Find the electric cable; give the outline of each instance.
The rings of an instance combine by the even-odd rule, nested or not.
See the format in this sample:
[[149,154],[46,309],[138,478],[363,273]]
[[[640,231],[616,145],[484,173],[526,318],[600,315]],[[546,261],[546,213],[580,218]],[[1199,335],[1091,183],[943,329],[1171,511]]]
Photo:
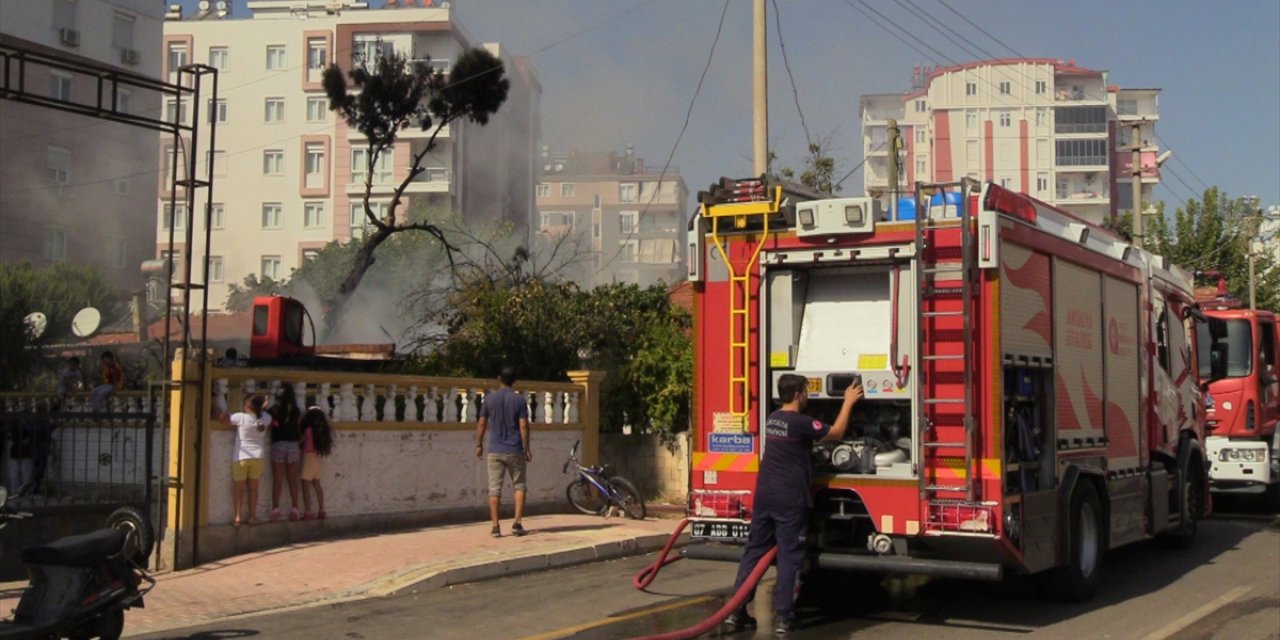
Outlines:
[[618,248],[610,259],[597,269],[593,275],[598,275],[603,272],[616,261],[622,250],[630,241],[639,227],[644,215],[649,209],[661,188],[663,179],[669,169],[675,153],[690,123],[693,110],[704,84],[722,33],[730,1],[725,0],[717,28],[707,59],[688,107],[684,121],[665,162],[662,170],[659,174],[658,180],[647,202],[637,216],[636,221],[628,231],[624,240],[620,241]]
[[802,109],[797,86],[787,55],[780,19],[780,11],[777,0],[772,0],[776,31],[785,69],[787,73],[800,121],[801,126],[805,136],[806,148],[815,143],[807,125],[805,117]]
[[868,159],[869,153],[873,153],[885,147],[888,144],[887,141],[881,143],[864,156],[863,160],[860,162],[848,172],[838,181],[834,183],[836,187],[840,187],[843,183],[846,180],[853,175],[856,171],[864,166]]

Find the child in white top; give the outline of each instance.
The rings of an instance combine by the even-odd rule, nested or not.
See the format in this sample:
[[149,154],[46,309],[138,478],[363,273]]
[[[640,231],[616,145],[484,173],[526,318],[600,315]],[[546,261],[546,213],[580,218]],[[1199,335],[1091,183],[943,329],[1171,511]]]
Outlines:
[[247,522],[251,525],[256,524],[258,490],[266,448],[267,428],[273,418],[263,410],[265,399],[261,396],[253,396],[246,399],[243,410],[223,419],[235,427],[233,463],[232,469],[234,514],[233,525],[238,526],[246,520],[242,516],[242,504],[247,493]]

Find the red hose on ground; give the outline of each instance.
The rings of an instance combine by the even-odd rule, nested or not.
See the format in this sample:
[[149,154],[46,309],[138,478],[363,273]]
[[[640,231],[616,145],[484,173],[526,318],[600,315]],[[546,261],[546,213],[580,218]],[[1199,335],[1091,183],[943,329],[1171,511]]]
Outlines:
[[[776,545],[764,555],[739,589],[720,609],[696,625],[683,629],[662,634],[638,637],[631,640],[687,640],[711,631],[745,603],[748,595],[756,586],[771,565],[777,553]],[[642,590],[652,583],[663,566],[681,559],[684,556],[667,557],[674,543],[688,523],[687,519],[681,522],[656,560],[634,576],[633,581],[635,588]]]

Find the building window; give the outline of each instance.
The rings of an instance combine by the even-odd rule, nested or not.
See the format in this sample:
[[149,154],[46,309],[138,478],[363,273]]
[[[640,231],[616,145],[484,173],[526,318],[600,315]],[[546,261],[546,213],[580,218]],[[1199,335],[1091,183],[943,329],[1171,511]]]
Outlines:
[[563,198],[570,198],[575,196],[576,189],[574,183],[562,183],[560,190],[560,196]]
[[208,220],[209,229],[223,229],[225,225],[225,205],[222,203],[214,203],[210,205]]
[[260,275],[264,278],[269,278],[272,280],[280,280],[282,268],[281,256],[265,255],[261,259],[261,266]]
[[1011,114],[1006,111],[999,113],[999,123],[1001,127],[1011,127]]
[[1038,193],[1042,194],[1047,191],[1049,183],[1048,174],[1044,173],[1037,174],[1036,187]]
[[1098,140],[1085,139],[1081,140],[1056,140],[1056,165],[1061,166],[1101,166],[1107,164],[1107,140]]
[[[380,153],[374,168],[373,184],[387,184],[391,182],[393,177],[393,150],[389,147]],[[352,181],[361,184],[365,183],[368,167],[368,148],[352,148]]]
[[1118,99],[1116,105],[1116,111],[1118,115],[1137,115],[1138,111],[1136,99]]
[[76,30],[77,4],[76,0],[55,0],[53,4],[53,30],[68,29]]
[[1035,115],[1035,120],[1037,128],[1044,128],[1047,124],[1047,111],[1042,108],[1036,110]]
[[282,203],[264,203],[262,206],[261,223],[261,228],[266,229],[278,229],[282,227],[283,207]]
[[999,83],[999,90],[1000,94],[1005,95],[1009,95],[1011,92],[1011,83],[1008,81],[1003,81]]
[[593,209],[600,209],[602,205],[602,199],[601,195],[597,193],[593,197]]
[[285,117],[285,102],[283,98],[266,98],[264,105],[264,119],[266,123],[280,123],[284,121]]
[[206,280],[210,283],[220,283],[224,281],[224,271],[223,258],[220,256],[208,256]]
[[1004,188],[1012,188],[1012,178],[1002,177],[999,181],[1000,186]]
[[537,183],[535,194],[537,198],[544,198],[549,197],[550,193],[550,187],[549,183]]
[[166,202],[163,206],[161,221],[161,229],[165,231],[172,229],[176,231],[181,231],[185,230],[187,216],[186,205],[178,202],[176,210],[171,203]]
[[567,212],[557,212],[549,211],[541,213],[540,229],[544,231],[557,231],[564,232],[573,230],[575,225],[575,213],[571,211]]
[[625,234],[629,234],[635,231],[639,215],[639,211],[623,211],[619,213],[619,232]]
[[47,148],[47,159],[46,163],[47,171],[47,176],[50,183],[57,185],[66,185],[69,181],[70,151],[64,148],[51,146]]
[[112,191],[118,195],[125,196],[129,195],[129,183],[127,178],[119,178],[111,181],[111,185]]
[[923,159],[917,159],[915,168],[916,174],[917,179],[922,179],[920,178],[926,175],[926,161]]
[[979,163],[979,142],[975,139],[968,139],[966,142],[966,168],[971,169],[977,168]]
[[635,183],[621,183],[619,186],[619,201],[623,203],[635,203],[638,199],[638,185]]
[[324,122],[327,118],[327,99],[322,97],[307,97],[307,120],[310,122]]
[[916,112],[921,113],[926,112],[926,105],[925,100],[916,100],[914,104]]
[[637,259],[637,241],[633,240],[621,242],[620,249],[620,261],[624,263],[634,263]]
[[[363,203],[357,202],[350,203],[350,222],[351,238],[356,239],[363,238],[369,224]],[[375,217],[383,220],[386,216],[388,208],[388,203],[384,202],[370,202],[369,207],[372,211]]]
[[313,70],[322,70],[328,65],[328,44],[325,38],[321,37],[319,38],[308,38],[307,45],[308,69]]
[[391,55],[394,51],[393,43],[385,41],[378,35],[357,35],[355,39],[352,53],[353,65],[360,66],[370,69],[377,65],[382,57]]
[[915,127],[915,140],[916,144],[921,145],[925,144],[926,140],[926,130],[922,127]]
[[170,74],[176,74],[179,69],[187,64],[187,59],[188,51],[185,43],[171,42],[168,46],[167,54],[168,70]]
[[278,150],[265,150],[263,153],[263,175],[268,176],[282,176],[284,173],[284,151]]
[[119,13],[113,14],[112,33],[112,46],[117,49],[122,50],[130,50],[134,49],[134,39],[133,35],[135,19],[131,16]]
[[326,170],[324,145],[319,143],[308,143],[305,147],[305,185],[309,188],[314,188],[323,187]]
[[976,134],[978,127],[978,114],[976,110],[966,110],[965,117],[966,131],[970,134]]
[[1104,133],[1107,129],[1107,107],[1060,107],[1055,109],[1055,133],[1062,134],[1087,133]]
[[207,151],[205,160],[207,169],[208,164],[212,164],[214,177],[226,177],[227,173],[226,151]]
[[43,249],[43,256],[45,260],[52,261],[61,261],[66,259],[67,249],[67,240],[65,232],[61,229],[49,227],[45,231]]
[[318,258],[320,251],[317,249],[304,249],[302,252],[302,258],[304,262],[312,261]]
[[977,81],[966,81],[966,96],[977,96]]
[[1038,95],[1044,95],[1047,91],[1047,82],[1044,80],[1037,80],[1035,83],[1035,93]]
[[304,205],[304,227],[311,228],[317,228],[323,226],[325,222],[325,204],[322,202],[309,202]]
[[50,80],[49,91],[50,97],[56,100],[67,101],[71,101],[72,97],[72,85],[73,79],[71,75],[55,71],[50,71]]
[[210,47],[208,51],[208,65],[214,68],[221,72],[226,72],[228,69],[229,51],[227,47]]
[[286,48],[284,45],[270,45],[266,47],[266,69],[270,71],[280,71],[285,69],[287,63]]
[[592,226],[592,237],[597,240],[601,238],[601,223],[598,221],[593,221]]
[[125,240],[121,238],[115,238],[111,240],[110,254],[109,258],[111,267],[117,269],[122,269],[126,267],[127,248],[127,244]]
[[127,114],[131,113],[131,94],[128,90],[117,88],[115,94],[114,103],[115,111],[120,114]]
[[227,103],[225,99],[214,100],[210,99],[208,103],[209,116],[208,117],[210,122],[216,122],[224,125],[227,121]]
[[171,124],[186,123],[186,103],[178,99],[167,99],[165,106],[165,121]]

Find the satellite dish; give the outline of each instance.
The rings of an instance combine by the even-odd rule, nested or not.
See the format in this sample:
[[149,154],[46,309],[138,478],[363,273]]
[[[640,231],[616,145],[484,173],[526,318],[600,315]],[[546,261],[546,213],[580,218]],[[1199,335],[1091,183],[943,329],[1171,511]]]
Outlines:
[[101,321],[101,313],[96,309],[92,307],[87,307],[77,312],[72,321],[72,332],[76,337],[86,338],[90,336],[99,329]]
[[200,0],[198,3],[198,9],[203,12],[209,11],[212,3],[208,0]]
[[29,330],[32,337],[37,338],[41,337],[44,333],[47,327],[47,317],[41,312],[33,312],[24,317],[24,322]]

